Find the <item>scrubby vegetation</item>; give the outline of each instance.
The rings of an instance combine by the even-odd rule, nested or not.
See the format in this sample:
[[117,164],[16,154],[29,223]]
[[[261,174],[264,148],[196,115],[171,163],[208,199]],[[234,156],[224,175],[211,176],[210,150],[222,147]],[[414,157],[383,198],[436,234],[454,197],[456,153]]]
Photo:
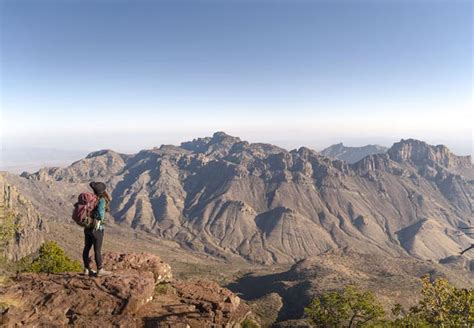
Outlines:
[[25,263],[23,271],[32,272],[54,273],[71,272],[78,272],[82,270],[82,267],[80,262],[76,260],[73,260],[66,255],[64,250],[54,241],[47,241],[41,246],[39,250],[39,255],[30,263],[32,264]]
[[260,326],[253,320],[249,318],[247,318],[241,323],[241,327],[244,328],[259,328]]
[[167,293],[171,288],[170,284],[167,282],[161,282],[156,285],[154,290],[155,292],[155,294],[162,295]]
[[407,310],[403,309],[399,304],[392,309],[393,319],[387,319],[382,307],[371,291],[362,291],[354,286],[346,286],[343,290],[326,292],[314,300],[305,310],[306,315],[309,321],[318,327],[418,327],[474,327],[474,289],[460,289],[453,286],[445,279],[441,278],[432,280],[426,275],[422,280],[421,300],[414,306]]
[[445,279],[439,278],[433,281],[426,277],[422,277],[422,297],[418,304],[407,311],[398,306],[393,309],[393,313],[399,317],[394,322],[396,326],[411,327],[474,327],[474,289],[459,289],[454,287]]
[[342,291],[333,291],[325,293],[319,298],[314,299],[310,306],[305,309],[305,312],[310,321],[319,327],[359,327],[382,318],[385,314],[382,305],[377,302],[374,294],[369,291],[361,291],[355,286],[350,285],[345,287]]
[[17,225],[15,221],[15,215],[9,211],[3,206],[0,206],[0,248],[3,249],[8,242],[14,238],[17,229]]

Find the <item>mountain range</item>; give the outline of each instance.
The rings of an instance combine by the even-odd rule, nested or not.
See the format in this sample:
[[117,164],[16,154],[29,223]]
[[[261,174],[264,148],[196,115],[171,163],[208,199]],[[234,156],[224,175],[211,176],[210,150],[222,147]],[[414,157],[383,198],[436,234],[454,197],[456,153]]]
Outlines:
[[24,173],[20,176],[3,173],[4,180],[15,186],[40,214],[49,220],[68,220],[77,195],[88,188],[88,183],[93,180],[106,182],[112,196],[110,224],[147,232],[162,239],[177,242],[181,247],[225,259],[242,258],[249,262],[262,264],[291,263],[338,249],[349,248],[361,253],[434,260],[438,261],[456,254],[473,240],[458,228],[472,226],[472,209],[474,189],[474,169],[469,156],[456,156],[443,145],[433,146],[415,139],[402,140],[381,153],[372,153],[353,163],[329,157],[305,147],[289,151],[270,144],[250,143],[218,131],[212,137],[198,138],[178,146],[166,145],[129,155],[107,150],[97,151],[65,168],[44,168],[34,173]]

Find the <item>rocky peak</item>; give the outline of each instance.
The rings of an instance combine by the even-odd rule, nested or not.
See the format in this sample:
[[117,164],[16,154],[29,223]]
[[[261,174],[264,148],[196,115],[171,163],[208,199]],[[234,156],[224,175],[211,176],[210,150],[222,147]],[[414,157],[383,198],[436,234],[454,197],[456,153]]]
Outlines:
[[211,141],[211,137],[207,137],[203,138],[200,138],[194,139],[191,141],[182,142],[180,145],[181,148],[194,152],[199,153],[204,153],[207,151],[209,142]]
[[331,146],[328,148],[327,149],[339,150],[339,151],[344,149],[347,148],[342,142],[335,144]]
[[[89,153],[85,158],[86,159],[97,160],[101,161],[106,162],[109,164],[113,164],[118,163],[122,164],[126,162],[128,159],[132,157],[132,155],[125,154],[121,153],[108,149],[104,149],[102,150],[101,150]],[[74,164],[78,162],[73,163]]]
[[109,149],[104,149],[96,151],[90,153],[85,157],[88,158],[92,158],[100,156],[113,156],[117,154],[119,154],[114,151]]
[[50,167],[40,169],[38,172],[30,174],[31,173],[24,172],[21,176],[28,179],[49,182],[56,181],[79,182],[90,182],[91,180],[98,179],[105,180],[120,171],[125,167],[126,163],[131,156],[129,155],[121,154],[111,150],[101,150],[91,153],[85,158],[75,162],[69,166],[64,168],[60,167]]
[[303,147],[305,146],[301,147],[296,150],[296,149],[293,151],[291,152],[296,152],[301,155],[315,154],[316,152],[311,149],[307,147]]
[[390,158],[391,159],[400,163],[403,162],[410,162],[416,165],[430,165],[437,164],[449,168],[454,168],[467,166],[471,165],[471,160],[470,156],[455,156],[446,146],[442,145],[433,146],[419,140],[413,139],[403,139],[399,142],[394,144],[388,151]]
[[241,142],[241,138],[231,136],[223,132],[215,132],[212,137],[199,138],[189,142],[185,142],[181,143],[181,148],[192,151],[198,153],[212,154],[220,157],[222,156],[226,156],[234,145]]
[[213,133],[212,140],[211,138],[212,143],[224,143],[231,144],[236,143],[241,141],[242,140],[238,137],[234,137],[229,135],[224,132],[220,131]]

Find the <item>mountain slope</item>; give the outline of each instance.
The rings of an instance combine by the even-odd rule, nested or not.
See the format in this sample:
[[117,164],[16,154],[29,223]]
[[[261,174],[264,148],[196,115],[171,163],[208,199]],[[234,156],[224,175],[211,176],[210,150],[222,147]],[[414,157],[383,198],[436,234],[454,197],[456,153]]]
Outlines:
[[372,290],[384,306],[388,313],[395,304],[400,303],[406,308],[415,305],[421,289],[420,277],[427,275],[433,278],[440,277],[446,278],[459,288],[469,288],[474,282],[474,273],[468,272],[461,273],[452,268],[428,261],[397,257],[389,257],[371,254],[361,254],[357,250],[343,249],[345,250],[332,251],[300,261],[292,266],[289,270],[283,272],[267,274],[255,274],[247,275],[232,283],[227,287],[247,301],[258,301],[262,297],[271,293],[277,293],[281,298],[283,303],[279,311],[277,320],[281,321],[285,320],[302,318],[304,314],[303,309],[308,306],[312,299],[323,292],[338,289],[345,285],[352,284],[359,286],[364,289]]
[[[252,144],[220,132],[211,137],[195,139],[180,146],[163,146],[129,156],[109,151],[96,152],[64,169],[43,169],[34,174],[26,174],[16,182],[29,190],[33,198],[45,194],[56,195],[62,202],[73,201],[79,191],[87,189],[87,184],[91,179],[105,181],[112,192],[111,212],[115,222],[179,242],[182,246],[222,257],[240,256],[250,261],[260,263],[287,263],[313,256],[333,249],[351,246],[362,252],[440,260],[472,242],[469,237],[458,232],[457,227],[469,225],[472,214],[473,182],[460,173],[473,169],[469,158],[454,156],[449,150],[410,139],[397,143],[384,154],[372,154],[353,164],[332,160],[304,147],[290,152],[275,146],[264,144]],[[431,239],[425,235],[424,221],[436,227],[436,247],[430,248]]]

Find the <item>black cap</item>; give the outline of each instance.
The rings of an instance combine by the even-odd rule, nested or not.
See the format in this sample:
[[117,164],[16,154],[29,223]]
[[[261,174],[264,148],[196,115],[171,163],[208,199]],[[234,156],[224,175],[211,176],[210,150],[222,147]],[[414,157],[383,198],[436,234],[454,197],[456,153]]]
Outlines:
[[106,190],[106,185],[104,183],[100,182],[91,182],[89,185],[97,195],[101,194],[102,193]]

